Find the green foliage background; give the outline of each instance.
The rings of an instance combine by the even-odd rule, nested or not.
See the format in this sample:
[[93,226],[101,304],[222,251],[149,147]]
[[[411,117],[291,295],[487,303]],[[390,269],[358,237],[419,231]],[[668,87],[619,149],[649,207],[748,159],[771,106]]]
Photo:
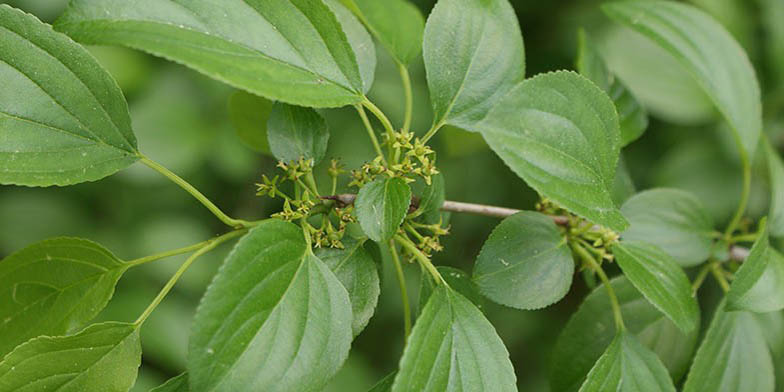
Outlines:
[[[732,140],[707,99],[678,67],[633,35],[616,29],[600,14],[597,1],[566,1],[512,0],[525,38],[527,76],[558,69],[574,69],[577,27],[584,26],[604,48],[617,48],[604,53],[611,67],[647,105],[652,114],[651,125],[643,137],[625,148],[623,154],[638,191],[662,185],[690,190],[701,199],[717,222],[726,222],[737,204],[740,190],[740,170]],[[279,210],[280,205],[255,196],[255,184],[262,174],[274,171],[275,160],[255,153],[238,139],[229,120],[227,102],[234,89],[178,65],[124,48],[92,47],[91,51],[118,81],[128,100],[136,134],[145,153],[188,180],[232,216],[257,219]],[[0,187],[0,259],[28,244],[54,236],[78,236],[95,240],[126,260],[198,242],[224,229],[201,205],[157,174],[139,164],[103,181],[64,188]],[[776,147],[784,147],[784,30],[767,7],[779,0],[691,0],[723,22],[750,54],[762,86],[766,129]],[[447,199],[531,209],[538,197],[491,152],[479,135],[450,128],[440,131],[434,142],[440,170],[445,174]],[[184,370],[190,324],[198,301],[229,247],[225,246],[197,261],[148,321],[142,334],[144,362],[134,391],[145,391]],[[557,335],[588,291],[581,278],[564,300],[542,311],[522,312],[485,302],[482,307],[509,349],[521,390],[546,391],[549,357]],[[383,274],[382,295],[375,317],[354,343],[350,358],[326,391],[363,391],[396,367],[404,344],[398,291],[392,270]],[[129,271],[121,280],[114,298],[98,319],[125,321],[140,313],[182,261],[182,255]],[[498,219],[462,215],[451,217],[452,234],[444,238],[445,251],[435,256],[435,263],[469,270],[480,248]],[[357,166],[374,155],[352,107],[324,112],[332,132],[327,157],[341,157],[348,167]],[[398,72],[391,58],[378,47],[379,64],[370,97],[397,121],[403,116],[403,101]],[[431,119],[421,55],[411,65],[416,110],[412,128],[420,134],[429,127]],[[50,23],[64,10],[66,0],[13,0],[4,2],[32,13]],[[755,173],[749,216],[760,216],[768,206],[766,176]],[[408,266],[406,273],[414,291],[418,290],[419,267]],[[415,0],[426,16],[435,0]],[[765,171],[765,165],[756,161],[755,171]],[[716,306],[703,300],[703,307],[712,310]]]

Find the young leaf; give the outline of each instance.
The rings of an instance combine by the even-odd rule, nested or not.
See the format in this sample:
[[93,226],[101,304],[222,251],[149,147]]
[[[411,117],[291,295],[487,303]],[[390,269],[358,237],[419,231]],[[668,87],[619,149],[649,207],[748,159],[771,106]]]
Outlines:
[[42,336],[22,344],[4,358],[0,365],[0,392],[54,391],[63,392],[126,392],[133,386],[141,360],[141,350],[138,326],[124,323],[109,322],[92,325],[77,334],[71,336],[55,337]]
[[424,18],[418,8],[407,0],[387,0],[383,1],[373,0],[340,0],[344,5],[353,11],[398,63],[408,65],[421,51],[424,27]]
[[12,184],[28,186],[62,186],[98,180],[115,173],[138,160],[136,140],[131,129],[127,105],[120,89],[112,78],[85,49],[30,15],[0,3],[0,111],[0,184]]
[[189,381],[192,390],[215,391],[271,390],[288,391],[319,391],[341,366],[348,353],[352,338],[351,319],[351,304],[346,290],[328,267],[310,251],[300,228],[294,224],[275,220],[266,220],[240,240],[209,287],[197,311],[191,333],[188,358]]
[[727,295],[727,310],[744,310],[761,313],[771,312],[784,309],[784,256],[769,246],[768,229],[764,219],[760,224],[761,228],[758,239],[754,244],[749,255],[739,269]]
[[667,370],[656,355],[643,345],[631,334],[624,331],[616,337],[589,373],[585,382],[580,389],[580,392],[601,392],[605,391],[634,392],[661,392],[668,391],[675,392],[675,388]]
[[580,74],[588,78],[607,93],[612,99],[616,107],[619,117],[621,136],[621,145],[624,146],[639,138],[645,131],[648,125],[648,119],[647,112],[640,103],[632,94],[625,85],[608,70],[603,58],[584,30],[580,29],[578,33],[578,48],[577,69]]
[[368,392],[391,392],[393,384],[396,374],[395,372],[389,374],[382,379],[371,388]]
[[[591,292],[571,318],[562,331],[555,345],[549,380],[552,391],[575,392],[582,385],[589,371],[615,337],[614,321],[606,288],[599,286]],[[650,304],[628,280],[621,276],[610,281],[618,298],[628,331],[636,335],[642,344],[657,354],[668,370],[673,379],[677,381],[683,376],[688,368],[696,345],[699,332],[698,327],[686,335],[681,331],[663,314]]]
[[[459,269],[446,266],[438,266],[437,269],[448,285],[452,289],[472,302],[478,309],[482,310],[484,301],[476,285],[467,273]],[[422,278],[420,287],[418,305],[420,313],[425,307],[431,295],[439,287],[430,274],[425,273]]]
[[611,248],[618,264],[625,275],[632,283],[654,306],[665,314],[684,332],[692,331],[699,324],[699,308],[696,300],[692,295],[692,289],[688,278],[680,267],[667,255],[657,247],[642,242],[624,241]]
[[614,204],[611,195],[620,149],[620,134],[616,111],[610,98],[586,78],[574,73],[561,71],[536,76],[520,84],[507,94],[493,109],[484,121],[477,126],[490,146],[513,171],[544,196],[553,200],[573,212],[601,225],[621,232],[628,224]]
[[267,154],[271,154],[268,138],[267,124],[273,107],[273,103],[266,99],[243,91],[236,91],[229,99],[228,106],[229,116],[238,136],[246,145],[259,152]]
[[630,221],[630,227],[621,235],[625,240],[646,242],[657,246],[671,257],[682,267],[692,267],[705,261],[710,255],[713,239],[713,220],[698,198],[685,191],[674,189],[659,188],[642,192],[629,199],[621,208],[621,212]]
[[696,355],[683,389],[684,392],[753,391],[770,392],[774,391],[774,371],[771,356],[763,334],[758,323],[750,312],[741,312],[725,311],[724,302],[716,309],[713,321]]
[[692,6],[672,1],[625,1],[608,3],[602,6],[605,13],[612,18],[651,39],[679,60],[682,65],[687,68],[726,119],[732,129],[743,160],[750,161],[758,144],[762,127],[760,91],[753,67],[742,48],[722,26],[708,15]]
[[764,146],[767,160],[769,179],[771,190],[771,199],[768,225],[768,229],[771,235],[775,237],[779,237],[784,236],[784,165],[778,153],[765,137]]
[[493,231],[484,244],[475,264],[473,278],[483,295],[500,304],[520,309],[532,310],[548,306],[562,299],[569,290],[574,272],[574,262],[565,238],[561,234],[551,218],[536,212],[524,211],[504,219]]
[[458,391],[495,392],[516,391],[516,378],[506,349],[490,323],[470,301],[458,293],[442,285],[435,290],[417,321],[412,332],[400,363],[400,369],[395,379],[392,392],[419,391],[423,392]]
[[86,240],[74,238],[55,238],[30,245],[0,261],[0,354],[0,358],[18,345],[34,337],[45,335],[53,336],[62,335],[82,327],[99,313],[106,305],[113,294],[115,285],[128,266],[98,244]]
[[186,5],[170,0],[147,0],[131,2],[120,0],[75,0],[56,23],[56,28],[85,44],[121,45],[145,51],[186,65],[211,77],[266,98],[303,106],[333,107],[359,103],[369,85],[368,66],[360,66],[372,60],[357,58],[370,56],[368,51],[355,45],[369,41],[346,36],[356,27],[343,25],[331,8],[343,6],[334,1],[329,5],[322,1],[304,0],[284,0],[268,2],[227,0],[217,3],[206,0],[192,0]]
[[508,0],[438,0],[427,20],[424,34],[423,53],[434,116],[434,125],[449,124],[469,130],[476,130],[472,127],[483,118],[511,88],[524,79],[525,71],[525,58],[523,41],[517,18]]
[[319,163],[324,157],[326,153],[329,137],[328,127],[325,119],[313,109],[290,105],[282,103],[275,103],[272,108],[267,126],[269,145],[272,152],[276,159],[286,162],[297,160],[301,157],[314,160],[314,165]]
[[329,267],[347,290],[352,307],[353,320],[352,327],[354,336],[358,335],[365,327],[374,313],[377,304],[380,291],[378,268],[370,252],[365,249],[365,241],[359,241],[344,237],[343,241],[345,249],[321,248],[316,250],[315,255]]
[[170,379],[163,384],[149,391],[150,392],[190,392],[188,381],[187,373],[182,373],[180,375]]
[[355,203],[356,212],[360,225],[367,236],[375,242],[386,242],[396,233],[408,212],[411,201],[411,189],[401,178],[379,178],[362,187],[357,196]]

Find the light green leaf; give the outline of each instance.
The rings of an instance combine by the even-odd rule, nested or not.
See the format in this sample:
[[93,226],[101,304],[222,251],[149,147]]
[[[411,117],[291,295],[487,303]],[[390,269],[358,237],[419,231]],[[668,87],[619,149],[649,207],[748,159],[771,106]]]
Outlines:
[[291,223],[268,219],[253,229],[238,242],[208,289],[197,311],[191,333],[188,358],[188,370],[191,389],[199,391],[238,391],[253,390],[276,391],[319,391],[341,366],[348,354],[352,337],[352,321],[351,304],[346,290],[325,263],[312,254],[305,241],[301,228]]
[[743,49],[727,31],[710,16],[692,6],[670,1],[624,1],[604,4],[602,8],[608,16],[651,39],[679,60],[690,72],[731,126],[743,160],[749,162],[753,156],[761,134],[762,120],[760,91],[753,67]]
[[766,137],[763,143],[767,159],[768,171],[771,193],[771,197],[768,226],[769,233],[775,237],[780,237],[784,236],[784,165],[778,153],[772,146]]
[[774,392],[774,371],[771,356],[759,324],[751,313],[725,311],[723,302],[715,312],[713,321],[696,355],[683,389],[684,392],[728,392],[745,391]]
[[607,93],[612,99],[618,112],[621,135],[621,145],[624,146],[639,138],[645,131],[648,125],[647,112],[622,82],[618,79],[608,70],[604,60],[594,44],[582,28],[578,33],[578,48],[577,69],[580,74],[588,78]]
[[[459,269],[446,266],[438,266],[437,269],[449,287],[469,300],[480,310],[483,308],[484,300],[475,284],[467,273]],[[424,309],[432,293],[438,289],[438,285],[430,274],[425,272],[422,277],[419,295],[418,305],[420,313]]]
[[523,80],[525,75],[525,55],[521,32],[514,10],[507,0],[439,0],[427,20],[424,35],[423,54],[436,126],[447,124],[474,131],[474,125],[483,119],[488,113],[512,87]]
[[316,250],[315,255],[329,267],[347,290],[352,306],[353,321],[352,328],[354,336],[358,335],[365,327],[373,315],[377,304],[380,291],[380,282],[377,265],[370,252],[366,249],[364,240],[358,241],[345,236],[342,241],[345,247],[344,249],[320,248]]
[[73,392],[126,392],[133,386],[141,360],[141,350],[138,326],[124,323],[109,322],[92,325],[77,334],[71,336],[55,337],[42,336],[29,341],[18,347],[0,362],[0,392],[36,392],[40,391]]
[[538,75],[520,84],[507,94],[478,126],[486,141],[511,169],[542,195],[549,198],[573,212],[601,225],[621,232],[628,224],[616,207],[611,196],[620,150],[620,134],[616,111],[610,98],[587,79],[575,73],[562,71]]
[[[331,10],[342,6],[335,1],[327,2],[311,0],[284,0],[272,2],[225,0],[218,3],[206,0],[193,0],[184,5],[174,0],[146,0],[130,2],[122,0],[75,0],[56,23],[56,28],[85,44],[120,45],[142,50],[186,65],[209,76],[252,93],[271,99],[304,106],[321,107],[336,107],[360,102],[372,79],[368,74],[370,60],[367,48],[355,47],[360,42],[367,44],[367,40],[347,35],[357,27],[349,25]],[[352,15],[353,24],[360,24]]]
[[0,184],[12,184],[28,186],[62,186],[98,180],[115,173],[138,160],[136,140],[131,129],[127,105],[121,91],[114,80],[86,50],[33,16],[0,3],[0,124]]
[[267,154],[271,154],[268,138],[267,125],[272,109],[273,103],[266,99],[243,91],[237,91],[229,98],[228,105],[229,116],[238,136],[245,144],[258,152]]
[[170,379],[163,384],[149,391],[151,392],[190,392],[188,381],[187,373],[182,373],[180,375]]
[[618,162],[618,166],[612,190],[612,198],[616,205],[622,205],[631,197],[636,193],[636,188],[623,156],[622,153]]
[[760,223],[761,229],[757,240],[754,244],[748,256],[739,269],[727,295],[727,310],[744,310],[761,313],[777,311],[784,309],[784,256],[770,246],[767,227],[765,220]]
[[56,238],[33,244],[7,257],[0,262],[0,349],[0,358],[18,345],[32,338],[44,335],[54,336],[63,335],[83,327],[103,309],[113,295],[115,284],[129,266],[118,259],[107,250],[94,242],[75,238]]
[[685,191],[674,189],[659,188],[645,191],[638,194],[629,199],[621,208],[621,212],[630,221],[630,226],[622,235],[624,240],[647,242],[658,247],[670,256],[682,267],[691,267],[702,263],[709,257],[713,241],[714,224],[712,218],[699,199],[690,193]]
[[533,310],[549,306],[564,297],[570,288],[574,271],[574,262],[566,241],[551,218],[537,212],[523,211],[505,219],[494,229],[484,244],[475,264],[473,278],[483,295],[497,303],[520,309]]
[[699,308],[696,300],[693,296],[690,281],[679,265],[658,247],[640,241],[624,241],[613,246],[612,251],[623,273],[632,283],[654,306],[665,314],[684,332],[692,331],[699,323]]
[[407,0],[340,0],[344,5],[353,11],[398,63],[406,66],[421,52],[425,20],[418,8]]
[[286,162],[297,160],[302,157],[314,160],[314,165],[319,163],[324,157],[326,153],[329,137],[328,127],[325,119],[313,109],[290,105],[282,103],[275,103],[272,108],[267,126],[269,145],[272,152],[276,159]]
[[784,312],[774,312],[755,314],[754,315],[766,340],[771,352],[775,371],[776,388],[776,392],[780,392],[784,391]]
[[602,392],[607,391],[630,392],[659,392],[670,391],[675,392],[675,388],[667,370],[656,355],[643,345],[630,333],[624,331],[619,333],[589,373],[584,384],[580,387],[580,392]]
[[385,242],[392,238],[400,226],[408,212],[411,201],[411,189],[401,178],[379,178],[362,187],[358,193],[355,203],[357,217],[364,232],[369,238],[377,242]]
[[374,81],[377,59],[375,47],[373,39],[354,13],[341,3],[342,0],[323,0],[335,15],[342,28],[355,55],[363,83],[363,93],[368,93],[372,86]]
[[[549,380],[552,391],[565,392],[575,392],[582,385],[589,371],[615,337],[614,322],[609,299],[605,287],[599,286],[591,292],[565,326],[555,345]],[[619,277],[610,281],[617,295],[628,331],[636,335],[642,344],[657,354],[668,370],[674,380],[678,381],[685,373],[690,363],[696,345],[699,332],[698,327],[686,335],[681,331],[663,314],[650,304],[626,278]]]
[[391,392],[394,379],[396,375],[396,371],[387,375],[371,388],[368,392]]
[[395,379],[392,391],[397,392],[417,391],[422,392],[450,391],[495,392],[516,391],[516,378],[506,349],[493,327],[477,308],[467,298],[441,284],[434,292],[416,322],[400,363],[400,369]]

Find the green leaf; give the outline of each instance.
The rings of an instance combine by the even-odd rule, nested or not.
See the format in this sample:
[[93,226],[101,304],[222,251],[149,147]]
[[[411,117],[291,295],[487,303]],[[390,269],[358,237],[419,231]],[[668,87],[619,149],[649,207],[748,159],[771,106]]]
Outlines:
[[402,223],[408,211],[411,201],[411,189],[401,178],[379,178],[362,187],[358,193],[355,203],[356,215],[363,230],[368,237],[377,242],[385,242],[392,238]]
[[77,334],[71,336],[55,337],[42,336],[29,341],[18,347],[4,358],[0,365],[0,392],[29,392],[46,391],[69,392],[126,392],[133,386],[141,360],[141,350],[138,326],[124,323],[110,322],[92,325]]
[[493,327],[477,308],[465,297],[441,284],[431,296],[421,315],[416,322],[400,363],[400,368],[391,391],[398,392],[418,391],[422,392],[449,391],[495,392],[516,391],[516,378],[506,349]]
[[665,314],[684,332],[691,331],[699,325],[699,308],[696,300],[693,296],[690,281],[682,269],[672,258],[655,246],[640,241],[624,241],[613,246],[612,251],[616,258],[617,262],[624,274],[632,283],[654,306]]
[[273,107],[273,103],[266,99],[243,91],[237,91],[229,97],[228,106],[229,116],[238,136],[245,144],[258,152],[267,154],[271,154],[268,138],[267,124]]
[[102,310],[113,295],[115,284],[129,266],[118,259],[107,250],[94,242],[75,238],[55,238],[33,244],[7,257],[0,262],[0,337],[0,358],[18,345],[32,338],[43,335],[56,336],[65,334],[81,328]]
[[423,179],[419,179],[411,185],[413,194],[419,198],[419,205],[416,212],[424,223],[429,224],[435,224],[442,221],[442,213],[440,210],[445,200],[445,187],[444,176],[440,173],[431,177],[431,185],[426,185]]
[[137,144],[131,128],[127,105],[121,91],[114,80],[85,49],[31,15],[5,5],[0,6],[0,116],[0,183],[30,186],[62,186],[98,180],[115,173],[138,160]]
[[369,64],[375,60],[374,50],[356,46],[360,43],[373,45],[368,39],[348,35],[357,28],[340,19],[350,16],[349,23],[360,24],[352,15],[337,15],[332,10],[342,6],[335,1],[285,0],[271,2],[228,0],[217,3],[206,0],[189,1],[187,5],[171,0],[143,0],[130,3],[122,0],[75,0],[56,23],[56,28],[85,44],[121,45],[145,51],[186,65],[208,76],[266,98],[303,106],[322,107],[336,107],[360,102],[370,85]]
[[647,242],[658,247],[670,256],[682,267],[690,267],[700,264],[709,258],[713,241],[714,224],[712,218],[699,199],[690,193],[685,191],[674,189],[659,188],[645,191],[638,194],[629,199],[621,208],[621,212],[630,221],[630,226],[622,235],[624,240]]
[[[472,302],[478,309],[482,310],[484,301],[476,285],[467,273],[459,269],[446,266],[438,266],[437,269],[450,288],[454,290]],[[438,287],[437,283],[429,273],[424,273],[422,278],[420,287],[418,305],[420,312],[424,309],[431,295]]]
[[574,271],[574,262],[566,241],[551,218],[537,212],[523,211],[505,219],[494,229],[484,244],[475,264],[473,278],[483,295],[497,303],[520,309],[531,310],[538,309],[551,305],[564,297],[570,288]]
[[[554,349],[549,379],[552,391],[575,392],[582,385],[589,371],[615,337],[614,321],[609,298],[605,287],[599,286],[589,294],[561,332]],[[683,333],[663,314],[650,304],[628,280],[622,276],[611,280],[611,284],[617,295],[628,332],[636,335],[642,344],[657,354],[669,371],[673,379],[677,381],[684,375],[690,363],[696,345],[699,332],[697,328],[687,334]]]
[[268,219],[253,229],[238,242],[208,289],[197,311],[191,333],[188,358],[188,370],[191,389],[199,391],[241,391],[248,390],[319,391],[338,370],[347,356],[352,338],[351,319],[351,304],[346,290],[325,263],[312,254],[305,241],[301,228],[291,223]]
[[358,335],[366,326],[374,313],[380,292],[380,282],[377,265],[371,254],[365,247],[365,240],[359,241],[344,236],[343,242],[345,249],[321,248],[316,250],[315,255],[327,265],[346,289],[352,306],[353,321],[352,328],[354,336]]
[[776,388],[776,392],[780,392],[784,391],[784,312],[770,312],[768,313],[754,314],[757,321],[770,349],[772,356],[775,372]]
[[784,236],[784,165],[778,153],[765,137],[764,143],[765,153],[767,158],[768,172],[771,191],[771,198],[768,225],[768,229],[771,235],[775,237],[780,237]]
[[407,0],[387,0],[383,1],[373,0],[340,0],[344,5],[354,12],[398,63],[406,66],[421,52],[425,20],[418,8]]
[[760,91],[753,67],[743,49],[727,31],[710,16],[692,6],[669,1],[625,1],[604,4],[602,8],[608,16],[653,40],[675,57],[691,73],[731,126],[743,160],[749,162],[753,156],[761,134],[762,120]]
[[395,376],[396,376],[396,372],[394,372],[389,374],[382,379],[371,388],[368,392],[391,392]]
[[631,334],[627,332],[620,332],[597,362],[589,373],[585,382],[580,389],[580,392],[626,391],[631,392],[657,392],[670,391],[675,392],[675,388],[667,370],[656,355],[643,345]]
[[572,72],[561,71],[536,76],[518,85],[501,100],[478,127],[490,146],[510,168],[543,196],[553,200],[573,212],[601,225],[621,232],[628,224],[616,207],[611,196],[620,150],[620,134],[616,111],[610,98],[586,78]]
[[578,48],[577,69],[580,74],[588,78],[607,93],[612,99],[618,112],[621,135],[621,145],[624,146],[639,138],[645,131],[648,125],[648,117],[646,111],[625,85],[608,70],[604,60],[594,44],[582,28],[578,33]]
[[723,302],[715,312],[714,318],[696,355],[683,389],[684,392],[747,391],[772,392],[774,388],[774,371],[770,353],[760,326],[751,313],[725,311]]
[[784,309],[784,256],[770,246],[769,242],[767,225],[764,219],[760,224],[761,228],[758,239],[754,244],[748,256],[739,269],[727,295],[727,310],[744,310],[761,313],[771,312]]
[[188,381],[187,373],[182,373],[180,375],[170,379],[163,384],[157,387],[149,391],[151,392],[190,392]]
[[371,88],[374,81],[377,59],[375,47],[373,39],[363,25],[353,13],[346,6],[341,3],[342,0],[322,0],[326,3],[337,18],[342,28],[355,55],[363,83],[363,87],[362,92],[366,94]]
[[612,190],[612,198],[616,205],[621,205],[636,193],[636,188],[623,156],[621,155],[618,162],[618,166]]
[[319,113],[312,109],[280,103],[275,103],[272,108],[267,126],[269,145],[272,152],[276,159],[286,162],[297,160],[302,157],[314,160],[314,165],[319,163],[325,157],[329,138],[329,133],[326,121]]
[[509,90],[525,78],[525,55],[521,32],[514,10],[507,0],[439,0],[427,20],[424,35],[423,54],[431,100],[434,112],[434,124],[438,126],[447,124],[473,131],[475,124],[482,120]]

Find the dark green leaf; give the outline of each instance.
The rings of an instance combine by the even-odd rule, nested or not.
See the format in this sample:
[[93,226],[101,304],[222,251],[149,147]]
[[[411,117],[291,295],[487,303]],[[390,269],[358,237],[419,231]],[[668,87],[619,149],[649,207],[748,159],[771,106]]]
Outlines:
[[182,373],[180,375],[170,379],[163,384],[149,391],[151,392],[190,392],[188,381],[187,373]]
[[396,376],[396,371],[386,376],[371,388],[368,392],[391,392],[395,376]]
[[710,327],[696,355],[683,389],[684,392],[722,392],[749,391],[770,392],[774,391],[774,371],[771,356],[759,324],[751,313],[726,311],[723,302],[716,311]]
[[648,125],[647,112],[622,82],[615,77],[608,69],[601,55],[598,51],[594,43],[590,40],[585,31],[581,29],[578,36],[579,45],[578,49],[577,68],[578,72],[589,79],[606,92],[612,98],[618,112],[621,135],[621,145],[624,146],[639,138],[645,131]]
[[630,392],[661,392],[670,391],[675,392],[675,388],[667,370],[656,355],[643,345],[631,334],[625,331],[619,333],[589,373],[584,384],[580,387],[580,392],[602,392],[607,391]]
[[486,241],[476,261],[473,273],[473,278],[483,295],[496,302],[513,308],[532,310],[549,306],[564,297],[570,288],[574,271],[574,262],[566,241],[551,218],[536,212],[524,211],[505,219],[495,228]]
[[352,306],[353,321],[352,325],[353,335],[358,335],[365,327],[374,313],[377,304],[380,291],[378,268],[370,252],[365,249],[365,241],[359,241],[344,237],[343,241],[345,249],[320,248],[316,250],[315,255],[329,267],[347,290]]
[[386,242],[396,233],[408,212],[411,201],[411,189],[401,178],[379,178],[362,187],[357,196],[355,203],[356,212],[360,225],[369,238],[377,242]]
[[[467,273],[459,269],[445,266],[438,266],[437,269],[448,285],[452,289],[459,293],[472,302],[477,308],[482,309],[484,300],[479,292],[478,288]],[[418,305],[420,312],[424,309],[431,295],[438,287],[434,279],[429,273],[425,273],[422,278],[420,288]]]
[[[599,286],[590,294],[565,326],[555,346],[549,379],[553,391],[564,392],[573,392],[579,389],[589,371],[615,336],[614,322],[609,299],[605,287]],[[636,335],[642,344],[657,354],[669,371],[673,379],[677,381],[684,375],[690,363],[699,332],[697,328],[688,334],[684,334],[665,316],[646,300],[625,277],[619,277],[610,281],[617,295],[628,331]]]
[[439,0],[427,20],[424,36],[423,53],[434,116],[434,125],[448,124],[474,131],[473,126],[484,118],[488,113],[511,88],[525,78],[525,58],[523,42],[517,18],[512,7],[507,0]]
[[402,65],[408,65],[421,51],[424,27],[424,18],[418,8],[407,0],[340,0],[345,6],[352,10],[393,57]]
[[784,309],[784,256],[769,245],[767,225],[764,220],[760,223],[761,227],[759,236],[752,248],[750,253],[737,272],[727,297],[727,309],[732,310],[745,310],[762,313],[776,311]]
[[190,339],[188,369],[191,388],[198,391],[241,391],[250,390],[319,391],[336,372],[347,356],[351,342],[351,304],[346,290],[328,267],[309,250],[300,227],[293,224],[276,220],[267,220],[256,227],[238,242],[208,289],[196,313]]
[[605,4],[602,8],[610,17],[650,38],[680,61],[689,71],[730,124],[742,156],[746,161],[750,161],[758,144],[762,126],[760,91],[753,67],[743,49],[721,25],[708,15],[692,6],[672,1],[625,1]]
[[445,186],[444,177],[441,173],[431,177],[432,181],[431,185],[427,186],[421,178],[412,184],[412,193],[419,198],[419,205],[416,212],[420,216],[422,221],[427,224],[435,224],[441,222],[442,214],[440,210],[445,200]]
[[139,160],[136,141],[131,128],[127,105],[121,91],[114,80],[85,49],[30,15],[0,3],[0,136],[0,184],[12,184],[30,186],[70,185],[88,181],[95,181],[115,173]]
[[248,146],[259,152],[270,154],[271,152],[268,140],[267,131],[267,124],[273,107],[273,103],[266,99],[243,91],[236,91],[229,99],[228,108],[231,121],[240,139]]
[[518,85],[501,100],[478,127],[490,146],[509,167],[542,195],[553,200],[571,211],[599,224],[621,232],[628,224],[616,207],[611,196],[620,150],[620,134],[616,111],[610,98],[587,79],[575,73],[562,71],[535,76]]
[[65,334],[81,328],[104,308],[113,294],[116,282],[129,266],[118,259],[106,249],[90,241],[73,238],[56,238],[33,244],[0,261],[0,337],[0,358],[18,345],[32,338],[43,335],[56,336]]
[[[330,8],[343,7],[335,1],[285,0],[270,2],[227,0],[217,3],[205,0],[194,0],[185,5],[172,0],[147,0],[131,2],[120,0],[73,0],[56,27],[82,43],[122,45],[145,51],[186,65],[211,77],[267,98],[304,106],[331,107],[359,103],[370,86],[367,64],[376,60],[366,48],[355,46],[360,42],[373,44],[367,39],[352,38],[349,33],[356,29],[339,18]],[[354,25],[360,23],[352,16]]]
[[0,362],[0,392],[36,392],[41,391],[74,392],[126,392],[133,386],[141,360],[141,350],[138,326],[131,324],[110,322],[92,325],[75,335],[62,337],[38,337],[19,346]]
[[764,143],[765,152],[767,159],[770,186],[771,188],[771,201],[769,214],[768,229],[771,235],[775,237],[780,237],[784,236],[784,165],[778,153],[766,138]]
[[435,290],[414,327],[400,363],[400,368],[391,391],[400,392],[418,391],[423,392],[448,391],[497,392],[516,391],[516,378],[506,349],[493,327],[476,307],[466,297],[442,285]]
[[272,152],[276,159],[286,162],[297,160],[302,157],[314,160],[314,165],[319,163],[325,157],[329,138],[329,133],[327,123],[319,113],[312,109],[280,103],[275,103],[272,108],[267,126],[269,145]]
[[685,332],[691,331],[699,325],[699,308],[696,300],[693,296],[690,281],[681,268],[674,260],[657,247],[638,241],[624,241],[611,248],[617,262],[624,274],[641,293],[658,309],[668,316],[679,328]]
[[713,241],[713,220],[698,198],[683,190],[659,188],[642,192],[629,199],[621,208],[621,212],[630,221],[630,227],[622,234],[623,240],[642,241],[655,245],[673,258],[680,266],[689,267],[701,264],[709,257]]

